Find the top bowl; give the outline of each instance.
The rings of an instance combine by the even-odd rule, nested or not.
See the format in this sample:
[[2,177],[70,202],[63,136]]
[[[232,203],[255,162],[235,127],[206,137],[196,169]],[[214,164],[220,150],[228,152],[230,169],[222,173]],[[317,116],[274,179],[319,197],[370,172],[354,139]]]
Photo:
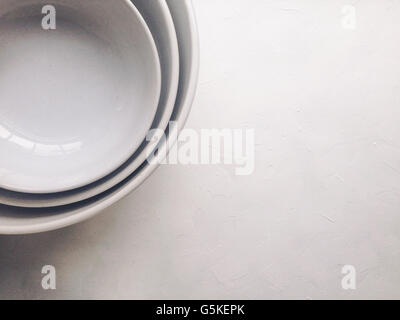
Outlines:
[[149,30],[136,8],[127,0],[108,1],[96,0],[61,0],[51,1],[55,10],[56,28],[48,30],[41,25],[47,12],[42,10],[47,1],[39,0],[1,0],[0,19],[0,62],[2,66],[0,77],[0,149],[2,153],[0,160],[0,187],[14,191],[29,193],[53,193],[77,188],[98,180],[116,169],[132,155],[144,139],[154,119],[160,95],[161,83],[160,64],[156,47]]

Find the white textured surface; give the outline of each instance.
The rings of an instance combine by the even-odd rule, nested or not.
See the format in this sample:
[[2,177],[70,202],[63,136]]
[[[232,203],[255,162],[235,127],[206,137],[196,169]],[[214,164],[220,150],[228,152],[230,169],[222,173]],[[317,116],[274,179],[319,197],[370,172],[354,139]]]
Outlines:
[[[136,192],[94,219],[76,226],[46,234],[0,238],[0,298],[315,298],[400,298],[400,66],[398,60],[400,53],[400,2],[384,0],[346,1],[357,8],[358,22],[356,30],[344,30],[341,25],[342,1],[301,0],[297,1],[237,0],[195,0],[200,30],[202,53],[200,84],[188,128],[256,128],[256,170],[253,176],[236,177],[231,166],[163,166]],[[51,264],[57,268],[57,288],[54,292],[41,290],[41,266]],[[354,265],[358,272],[356,291],[341,290],[341,267],[346,264]]]

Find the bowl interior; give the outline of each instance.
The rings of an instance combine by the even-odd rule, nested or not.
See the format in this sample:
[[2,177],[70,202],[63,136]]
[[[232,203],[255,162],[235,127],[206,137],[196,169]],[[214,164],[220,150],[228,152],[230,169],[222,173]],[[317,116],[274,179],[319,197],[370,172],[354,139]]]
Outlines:
[[86,1],[72,0],[58,0],[52,2],[56,13],[56,28],[48,30],[42,27],[44,1],[36,0],[16,2],[3,0],[0,12],[0,62],[2,71],[0,75],[0,97],[3,102],[0,107],[0,147],[3,155],[0,159],[0,186],[9,190],[32,193],[53,193],[77,188],[101,178],[114,170],[131,156],[143,140],[155,116],[161,87],[160,65],[156,48],[150,32],[136,9],[126,0],[109,1],[93,0]]

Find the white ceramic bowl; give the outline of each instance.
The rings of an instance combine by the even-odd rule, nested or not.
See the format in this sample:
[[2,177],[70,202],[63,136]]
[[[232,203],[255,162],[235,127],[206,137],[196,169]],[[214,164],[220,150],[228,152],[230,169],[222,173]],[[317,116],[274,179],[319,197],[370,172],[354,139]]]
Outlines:
[[[48,231],[60,228],[77,223],[92,217],[122,198],[139,186],[157,167],[157,163],[144,163],[142,167],[122,182],[110,190],[92,199],[80,203],[57,208],[37,209],[0,206],[0,234],[21,234],[34,233]],[[190,0],[167,0],[176,27],[180,54],[180,83],[176,102],[172,119],[178,122],[178,130],[183,127],[190,110],[196,89],[198,76],[199,58],[198,35],[192,5]],[[174,143],[175,136],[171,135],[161,147],[165,150]],[[164,153],[159,152],[159,158]]]
[[56,30],[45,30],[42,26],[42,7],[49,2],[45,0],[0,0],[0,61],[2,66],[0,76],[0,149],[2,153],[0,160],[0,187],[9,190],[30,193],[52,193],[78,188],[102,178],[123,164],[141,144],[151,126],[156,112],[161,90],[161,77],[160,64],[156,47],[150,31],[137,9],[127,0],[104,1],[100,0],[53,0],[52,4],[56,10]]
[[[155,119],[151,128],[157,128],[163,130],[166,128],[174,107],[178,87],[179,75],[179,51],[175,28],[169,9],[165,0],[131,0],[132,2],[142,15],[152,33],[158,49],[162,70],[162,85],[161,96]],[[24,207],[52,207],[64,205],[84,200],[94,196],[111,188],[126,178],[140,166],[145,161],[147,156],[159,141],[160,136],[154,136],[150,144],[145,140],[138,150],[131,156],[129,160],[116,170],[109,175],[87,186],[80,188],[60,193],[40,194],[21,193],[0,189],[0,203],[10,205]]]

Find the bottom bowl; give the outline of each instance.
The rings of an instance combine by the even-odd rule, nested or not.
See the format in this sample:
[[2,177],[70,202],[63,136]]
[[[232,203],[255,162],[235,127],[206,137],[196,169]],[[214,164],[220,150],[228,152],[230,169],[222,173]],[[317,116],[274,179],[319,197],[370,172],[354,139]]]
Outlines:
[[[156,169],[167,149],[175,143],[176,135],[170,135],[159,149],[156,159],[150,163],[146,162],[130,176],[115,187],[100,195],[82,202],[57,208],[19,208],[0,205],[0,234],[24,234],[42,232],[58,229],[86,220],[96,215],[134,190]],[[182,129],[185,123],[191,107],[197,85],[199,62],[199,49],[197,29],[191,0],[167,0],[175,25],[178,39],[180,55],[180,81],[178,93],[173,115],[171,119],[176,122],[178,131]]]

